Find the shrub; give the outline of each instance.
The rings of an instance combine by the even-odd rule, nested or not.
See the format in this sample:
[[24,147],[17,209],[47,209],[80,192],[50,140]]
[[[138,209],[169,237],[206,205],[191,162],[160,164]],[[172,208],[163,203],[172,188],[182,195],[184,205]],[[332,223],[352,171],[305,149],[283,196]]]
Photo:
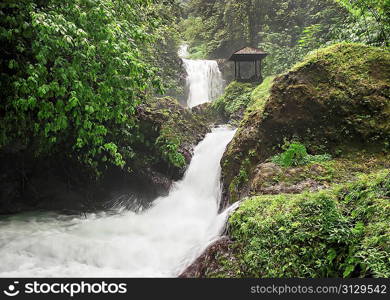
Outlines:
[[0,108],[2,119],[0,126],[0,147],[15,144],[20,145],[36,155],[49,155],[55,153],[66,153],[90,167],[97,168],[99,164],[105,165],[107,161],[118,166],[123,166],[126,159],[134,156],[131,145],[143,142],[137,130],[136,107],[142,100],[147,91],[161,88],[154,68],[147,63],[141,55],[141,49],[154,42],[153,26],[158,26],[158,17],[150,13],[151,2],[146,0],[114,1],[77,0],[61,1],[57,0],[43,1],[22,0],[24,1],[8,1],[0,4],[0,41],[2,45],[0,52],[2,102]]
[[326,161],[331,159],[331,156],[329,154],[317,155],[309,155],[305,146],[298,142],[292,142],[284,152],[278,155],[276,155],[272,158],[272,162],[284,167],[287,167],[303,165],[310,163]]

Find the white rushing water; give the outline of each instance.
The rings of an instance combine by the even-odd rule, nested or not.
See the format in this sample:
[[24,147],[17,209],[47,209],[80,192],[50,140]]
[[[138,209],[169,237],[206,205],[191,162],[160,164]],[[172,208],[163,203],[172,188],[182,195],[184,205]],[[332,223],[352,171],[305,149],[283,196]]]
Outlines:
[[209,102],[215,99],[221,95],[223,91],[223,78],[216,61],[212,60],[197,60],[187,59],[188,55],[188,45],[182,45],[179,51],[179,55],[182,59],[187,73],[186,81],[188,89],[188,94],[187,103],[188,107],[193,107],[203,103]]
[[0,219],[0,277],[49,277],[54,276],[99,277],[169,277],[176,276],[202,252],[220,233],[224,226],[228,211],[218,215],[218,202],[220,198],[220,160],[226,146],[233,137],[234,131],[223,127],[214,129],[195,149],[194,156],[182,181],[176,183],[167,197],[157,199],[151,208],[138,214],[130,211],[120,211],[97,214],[89,214],[85,217],[60,215],[53,213],[34,213],[11,216]]

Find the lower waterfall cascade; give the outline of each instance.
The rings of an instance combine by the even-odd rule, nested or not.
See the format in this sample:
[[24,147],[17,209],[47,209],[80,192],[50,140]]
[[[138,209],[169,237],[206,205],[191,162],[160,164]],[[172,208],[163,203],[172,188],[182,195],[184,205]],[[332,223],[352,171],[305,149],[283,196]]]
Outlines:
[[156,199],[150,209],[137,213],[122,209],[107,212],[86,214],[86,217],[65,215],[54,213],[26,213],[0,218],[0,256],[2,260],[0,271],[0,277],[177,277],[222,231],[229,211],[218,214],[219,201],[221,196],[220,173],[220,160],[227,145],[234,135],[234,130],[226,127],[214,128],[195,148],[193,158],[182,180],[174,184],[168,196]]

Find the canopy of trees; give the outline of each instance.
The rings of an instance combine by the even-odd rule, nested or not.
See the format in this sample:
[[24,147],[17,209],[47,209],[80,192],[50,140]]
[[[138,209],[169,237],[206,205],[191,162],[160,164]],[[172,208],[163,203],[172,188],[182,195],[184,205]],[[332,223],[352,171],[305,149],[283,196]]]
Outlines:
[[[0,124],[0,147],[25,149],[38,155],[45,155],[63,152],[95,170],[109,163],[121,166],[135,155],[132,145],[143,143],[143,138],[137,128],[136,107],[146,98],[156,92],[162,92],[162,84],[160,78],[167,71],[158,64],[159,51],[163,53],[172,46],[164,44],[166,38],[174,29],[166,27],[176,15],[158,13],[176,6],[164,1],[140,0],[74,0],[64,1],[56,0],[42,1],[30,0],[14,1],[10,0],[0,3],[0,36],[1,94],[0,113],[2,120]],[[173,68],[172,77],[177,77],[177,69]],[[156,49],[155,44],[161,45]],[[169,79],[169,74],[164,76]]]
[[305,0],[276,0],[272,1],[260,0],[243,1],[233,0],[214,1],[192,0],[187,3],[186,10],[188,17],[183,23],[185,39],[191,44],[193,52],[201,52],[204,56],[214,58],[227,58],[234,51],[246,45],[261,47],[270,54],[266,61],[265,75],[277,74],[284,71],[301,59],[311,50],[336,42],[342,41],[363,42],[371,45],[382,46],[388,45],[389,20],[389,2],[384,0],[370,1],[360,0],[356,1],[342,0],[338,1],[330,0],[323,1]]

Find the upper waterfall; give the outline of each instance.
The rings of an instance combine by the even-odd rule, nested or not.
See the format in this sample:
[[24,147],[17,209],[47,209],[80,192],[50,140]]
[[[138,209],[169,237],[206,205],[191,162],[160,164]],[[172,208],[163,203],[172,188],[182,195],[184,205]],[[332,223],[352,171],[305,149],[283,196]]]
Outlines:
[[179,56],[182,58],[187,74],[186,82],[188,90],[188,94],[187,103],[188,107],[193,107],[203,103],[212,101],[221,95],[223,91],[223,78],[216,61],[212,60],[196,60],[188,59],[188,45],[182,45],[179,50]]

